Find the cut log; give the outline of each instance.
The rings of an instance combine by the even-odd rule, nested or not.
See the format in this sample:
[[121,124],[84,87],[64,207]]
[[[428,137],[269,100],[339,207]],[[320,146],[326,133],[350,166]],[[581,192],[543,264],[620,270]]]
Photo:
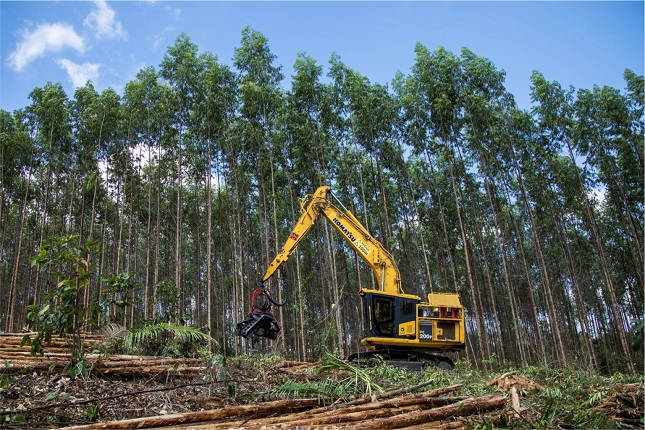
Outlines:
[[309,408],[318,404],[318,399],[294,399],[292,400],[282,400],[257,404],[226,407],[219,409],[204,411],[132,419],[128,420],[114,421],[81,426],[70,427],[69,429],[80,430],[119,429],[140,429],[203,422],[239,416],[247,416],[253,414],[263,414],[279,412],[291,412]]
[[[384,417],[391,416],[395,413],[402,413],[405,407],[409,409],[405,412],[442,406],[464,400],[464,397],[457,397],[437,398],[440,393],[452,390],[459,386],[453,386],[422,393],[398,397],[383,401],[378,401],[361,404],[345,404],[345,406],[323,407],[302,412],[270,418],[264,417],[258,418],[254,417],[244,421],[244,427],[265,426],[269,425],[308,426],[329,423],[347,423],[358,420],[365,420],[380,416]],[[237,424],[228,422],[219,424],[209,424],[208,428],[228,428]]]
[[[407,392],[415,391],[432,383],[432,381],[427,381],[410,387],[406,387],[371,396],[362,397],[362,398],[344,403],[336,404],[324,408],[325,410],[339,408],[367,403],[400,395]],[[463,387],[462,383],[447,387],[443,387],[424,393],[424,396],[429,397],[438,397],[448,393],[457,391]]]
[[506,404],[507,400],[506,396],[487,396],[483,397],[470,398],[457,403],[433,409],[425,410],[399,415],[389,418],[374,419],[349,426],[346,428],[355,429],[368,430],[372,429],[379,430],[392,429],[422,424],[426,422],[441,420],[458,416],[465,416],[501,408]]

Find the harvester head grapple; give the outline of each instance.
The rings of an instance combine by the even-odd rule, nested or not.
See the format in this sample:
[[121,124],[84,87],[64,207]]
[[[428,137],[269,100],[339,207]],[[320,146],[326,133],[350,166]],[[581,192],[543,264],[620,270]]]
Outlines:
[[274,302],[269,291],[262,287],[255,289],[252,295],[251,306],[249,311],[245,319],[237,324],[236,336],[237,335],[248,339],[253,336],[261,337],[265,337],[272,340],[276,339],[281,329],[274,317],[271,311],[272,304],[283,305]]

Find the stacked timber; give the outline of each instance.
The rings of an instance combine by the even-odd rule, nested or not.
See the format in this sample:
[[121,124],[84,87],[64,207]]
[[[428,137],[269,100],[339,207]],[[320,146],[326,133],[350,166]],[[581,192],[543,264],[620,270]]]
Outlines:
[[[136,376],[145,376],[149,377],[166,374],[173,374],[187,376],[196,376],[203,375],[206,368],[204,360],[196,358],[186,358],[178,359],[167,357],[124,355],[113,355],[92,353],[94,346],[101,344],[104,339],[100,336],[87,334],[82,336],[86,352],[85,358],[88,366],[96,373],[104,375],[125,377]],[[3,372],[48,371],[60,370],[69,364],[71,356],[70,341],[59,337],[53,337],[50,343],[45,346],[43,354],[31,355],[29,345],[19,346],[24,335],[29,335],[33,338],[36,333],[20,333],[18,334],[0,334],[0,360]]]

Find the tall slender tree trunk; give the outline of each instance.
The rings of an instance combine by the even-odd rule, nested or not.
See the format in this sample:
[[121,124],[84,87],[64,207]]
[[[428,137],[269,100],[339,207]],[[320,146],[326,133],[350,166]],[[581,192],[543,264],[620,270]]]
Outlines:
[[[154,179],[152,176],[148,178],[147,207],[146,237],[145,274],[144,314],[144,319],[148,320],[152,317],[151,306],[152,293],[151,276],[152,265],[151,256],[151,248],[153,245],[151,241],[152,225],[152,184]],[[151,146],[149,139],[145,139],[148,143],[148,162],[150,167],[153,166]],[[152,168],[148,170],[152,173],[154,170]]]
[[559,323],[555,310],[555,306],[552,294],[552,289],[547,268],[533,214],[527,195],[523,179],[522,170],[519,164],[515,153],[515,149],[511,146],[512,155],[514,164],[517,174],[517,178],[520,188],[523,203],[528,217],[539,267],[543,286],[547,304],[548,325],[552,334],[554,343],[555,353],[560,364],[566,366],[567,362],[564,346],[562,341]]
[[467,236],[462,214],[462,210],[459,201],[459,191],[457,187],[455,178],[453,158],[449,152],[450,148],[446,145],[444,150],[449,164],[450,178],[455,204],[464,253],[464,258],[466,265],[468,284],[470,289],[476,320],[478,323],[478,337],[479,347],[481,352],[490,355],[488,348],[489,344],[485,327],[485,322],[482,313],[481,303],[475,282],[469,247],[469,240]]
[[156,174],[157,187],[156,200],[156,214],[154,238],[154,268],[152,286],[152,318],[157,319],[158,315],[157,290],[157,286],[159,282],[160,256],[161,226],[161,169],[162,165],[161,160],[161,146],[159,142],[157,148],[158,160]]
[[[45,233],[48,217],[48,205],[51,181],[52,150],[53,132],[53,125],[50,129],[49,144],[49,156],[47,164],[47,180],[45,188],[45,194],[43,206],[41,227],[38,248],[40,248],[43,244]],[[39,299],[40,275],[40,271],[37,271],[34,283],[34,303],[38,303]]]
[[[530,305],[530,313],[538,343],[540,353],[539,358],[544,365],[547,365],[547,357],[545,344],[539,322],[538,313],[538,309],[533,290],[532,278],[529,271],[525,250],[524,250],[522,229],[518,225],[516,218],[511,213],[511,219],[515,233],[518,251],[521,257],[520,260],[523,273],[527,284],[528,294]],[[509,189],[509,185],[505,183],[506,200],[510,202]]]
[[[295,252],[296,268],[296,281],[298,288],[298,313],[299,323],[300,339],[302,354],[299,358],[304,361],[307,361],[307,338],[306,334],[304,310],[303,289],[300,262],[300,256],[297,248]],[[298,219],[298,212],[296,212],[296,205],[295,205],[293,193],[290,192],[290,199],[292,212],[294,220]]]
[[182,201],[183,181],[183,123],[180,123],[180,129],[178,151],[177,169],[178,177],[177,184],[176,217],[175,248],[175,285],[180,293],[179,313],[175,317],[175,323],[179,323],[179,319],[182,315],[184,311],[184,307],[185,293],[182,287],[182,254],[181,250],[182,246],[182,219],[183,205]]
[[570,158],[575,171],[584,205],[589,222],[594,244],[599,260],[601,268],[605,281],[605,286],[609,296],[610,302],[610,307],[615,323],[616,330],[623,353],[628,358],[628,366],[631,371],[635,371],[635,367],[631,349],[628,343],[625,331],[625,324],[621,313],[619,304],[610,274],[607,262],[602,238],[590,203],[587,195],[587,191],[579,171],[569,139],[567,139],[567,146]]
[[213,346],[211,338],[214,337],[214,330],[212,318],[212,267],[211,263],[212,259],[212,199],[211,176],[211,150],[210,127],[208,133],[207,145],[206,194],[206,298],[207,302],[206,306],[208,335],[209,333],[208,345],[209,351],[213,352]]
[[[272,212],[274,231],[275,255],[279,252],[280,248],[278,232],[277,207],[276,201],[277,199],[275,184],[273,154],[273,150],[270,150],[270,165],[271,187],[271,191],[272,195],[271,199],[272,205]],[[278,307],[278,317],[280,326],[284,328],[284,318],[283,307]],[[281,351],[286,352],[285,336],[280,336],[280,345]],[[278,298],[281,304],[284,299],[282,295],[282,289],[278,284]],[[277,275],[281,278],[283,274],[279,273]],[[281,280],[279,279],[279,285]]]
[[27,183],[20,213],[20,218],[18,228],[18,233],[15,239],[17,243],[14,259],[11,281],[11,288],[9,292],[9,297],[7,301],[5,328],[6,332],[13,332],[15,328],[14,325],[14,316],[18,284],[18,276],[21,258],[22,244],[23,240],[25,215],[27,211],[27,201],[31,183],[32,173],[33,149],[29,157],[30,161],[29,172],[27,176]]
[[524,349],[525,347],[520,335],[519,318],[517,311],[518,307],[510,279],[508,266],[505,249],[502,238],[502,229],[500,225],[497,211],[494,206],[493,201],[491,185],[490,181],[486,179],[485,184],[487,192],[488,201],[490,206],[495,228],[495,240],[502,263],[502,271],[504,278],[504,284],[507,296],[509,300],[509,307],[512,317],[512,324],[516,346],[519,352],[521,365],[525,367],[528,363]]

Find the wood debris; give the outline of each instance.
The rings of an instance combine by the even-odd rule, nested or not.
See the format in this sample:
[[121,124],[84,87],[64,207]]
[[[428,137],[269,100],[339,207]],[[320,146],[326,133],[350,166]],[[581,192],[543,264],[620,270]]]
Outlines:
[[462,397],[455,396],[439,397],[445,394],[457,391],[462,387],[458,385],[414,394],[397,395],[393,397],[387,393],[372,400],[350,402],[343,404],[316,407],[319,401],[315,399],[297,399],[281,400],[248,405],[224,407],[212,410],[114,421],[69,428],[76,430],[121,429],[138,429],[171,427],[175,429],[216,429],[220,428],[251,429],[319,428],[394,429],[418,425],[441,420],[452,420],[456,418],[485,412],[505,407],[507,401],[506,396],[495,395]]
[[[130,418],[72,427],[76,429],[117,429],[174,427],[172,429],[203,428],[275,429],[294,428],[344,428],[377,429],[398,428],[422,425],[427,429],[427,423],[435,421],[443,426],[450,425],[461,427],[458,417],[464,417],[506,407],[507,399],[504,395],[462,397],[454,394],[463,387],[456,385],[431,389],[432,381],[426,381],[416,385],[397,389],[338,404],[321,404],[322,400],[309,398],[299,399],[283,399],[247,404],[221,404],[216,407],[208,406],[208,400],[202,403],[203,410]],[[86,360],[96,375],[125,377],[148,376],[175,374],[185,376],[204,376],[208,371],[204,360],[124,355],[107,355],[94,353],[95,347],[102,341],[100,337],[86,336],[83,340],[86,347]],[[0,359],[4,364],[4,372],[20,373],[28,370],[49,372],[62,369],[70,360],[69,344],[65,339],[55,338],[42,355],[31,356],[28,346],[19,346],[24,334],[0,335]],[[276,375],[287,373],[289,377],[309,377],[310,370],[320,363],[285,361],[269,366],[267,370]],[[100,405],[101,399],[89,399],[79,402]],[[255,379],[255,385],[260,384],[263,378]]]
[[487,383],[488,386],[495,386],[506,391],[510,391],[513,386],[518,390],[528,392],[536,390],[542,391],[545,389],[541,385],[521,375],[517,375],[517,371],[512,371],[496,377]]
[[611,388],[612,394],[607,400],[600,405],[594,408],[595,411],[600,412],[610,417],[617,422],[633,422],[638,423],[645,414],[645,398],[644,393],[645,389],[645,385],[641,383],[634,383],[632,384],[617,384]]
[[526,393],[539,390],[539,391],[543,391],[544,389],[541,385],[521,375],[517,375],[517,371],[511,371],[496,377],[487,383],[488,386],[495,386],[510,393],[511,407],[512,414],[516,418],[520,418],[521,413],[525,411],[520,402],[520,391]]

